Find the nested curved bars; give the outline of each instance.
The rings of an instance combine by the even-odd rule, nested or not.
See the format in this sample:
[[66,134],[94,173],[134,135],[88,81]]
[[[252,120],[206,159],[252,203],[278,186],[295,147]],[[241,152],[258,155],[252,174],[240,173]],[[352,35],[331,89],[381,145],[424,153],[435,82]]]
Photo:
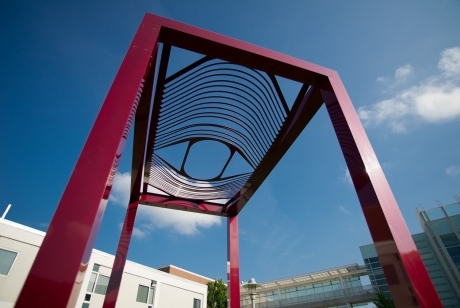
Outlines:
[[[192,139],[213,140],[221,142],[225,144],[229,147],[233,146],[236,150],[254,170],[263,157],[263,153],[256,147],[242,134],[239,136],[241,140],[233,135],[225,133],[229,130],[222,131],[216,130],[201,130],[192,125],[185,133],[182,133],[180,128],[167,141],[161,142],[161,141],[156,144],[156,149],[159,150],[181,143],[188,142]],[[237,132],[235,133],[239,134],[241,133]]]
[[[245,77],[240,75],[226,73],[221,69],[210,71],[201,74],[194,79],[191,79],[190,82],[186,83],[178,89],[164,88],[163,97],[164,102],[177,99],[187,95],[187,94],[196,92],[199,87],[205,84],[213,84],[216,88],[221,87],[228,86],[229,83],[233,83],[235,89],[249,96],[260,105],[259,107],[263,114],[273,114],[273,115],[277,122],[283,121],[286,115],[282,106],[281,99],[273,96],[273,85],[269,84],[264,78],[265,85],[260,82],[260,80],[249,74]],[[231,71],[238,72],[238,70],[232,69],[226,69],[227,72]],[[250,79],[246,77],[252,77]]]
[[157,155],[152,156],[151,174],[155,175],[154,177],[150,177],[149,184],[158,189],[170,195],[187,199],[202,200],[225,199],[230,199],[240,190],[249,177],[251,173],[242,174],[211,182],[207,181],[197,180],[194,181],[180,174],[160,157]]
[[[230,101],[238,101],[231,98],[215,96],[206,96],[192,101],[191,101],[187,108],[184,109],[182,115],[183,118],[195,113],[200,113],[199,110],[204,110],[207,112],[212,112],[213,109],[217,109],[222,112],[230,116],[234,116],[235,119],[246,120],[250,123],[253,130],[257,131],[261,131],[262,135],[258,140],[263,141],[266,145],[270,145],[273,141],[278,131],[270,132],[265,131],[260,129],[261,128],[259,119],[255,114],[251,113],[247,113],[245,108],[241,106],[231,104],[224,99],[228,99]],[[178,121],[177,117],[173,117],[169,120],[174,121]],[[165,131],[158,132],[161,134],[165,133]]]
[[270,106],[273,104],[269,101],[261,101],[262,97],[257,93],[253,91],[251,87],[244,83],[233,80],[223,79],[208,79],[209,75],[201,80],[202,82],[195,85],[195,87],[187,89],[179,96],[173,99],[171,98],[163,99],[162,107],[159,115],[168,115],[178,111],[192,99],[194,95],[199,95],[204,88],[208,89],[208,92],[217,94],[226,93],[231,93],[237,96],[244,97],[247,103],[252,105],[267,121],[263,124],[271,128],[272,130],[276,130],[284,120],[285,116],[281,119],[276,119],[274,113],[263,106]]
[[[275,122],[270,113],[260,112],[260,104],[255,104],[247,97],[237,92],[240,91],[245,92],[243,89],[228,85],[224,86],[230,90],[222,90],[217,91],[213,90],[216,86],[221,86],[221,84],[215,86],[210,84],[196,88],[192,95],[188,96],[187,104],[192,104],[200,102],[200,99],[215,97],[224,99],[227,98],[236,102],[248,108],[248,111],[256,117],[259,124],[265,126],[275,133],[279,128],[281,122]],[[172,116],[176,112],[180,112],[185,104],[184,100],[179,102],[173,106],[168,106],[168,108],[163,108],[160,112],[160,116]],[[271,121],[264,121],[264,116],[270,120]],[[238,97],[240,99],[233,98],[232,96]],[[215,93],[220,95],[210,95]],[[217,81],[212,81],[209,83],[215,82],[219,82]]]
[[[247,131],[248,133],[254,141],[260,139],[257,134],[257,129],[251,129],[252,127],[246,123],[240,120],[236,121],[232,116],[225,113],[215,111],[215,112],[196,113],[189,115],[185,118],[181,119],[177,119],[177,123],[173,123],[168,126],[169,128],[173,128],[174,126],[179,125],[195,120],[201,119],[203,120],[207,118],[213,120],[217,119],[226,120],[231,122],[245,129],[241,132]],[[256,143],[256,145],[260,147],[264,152],[269,148],[269,144]]]
[[[259,93],[252,87],[248,87],[249,89],[258,94],[260,100],[272,103],[267,105],[270,107],[272,112],[278,116],[279,120],[283,120],[287,113],[286,109],[280,103],[285,99],[279,97],[280,93],[274,90],[273,80],[255,70],[251,70],[245,67],[225,62],[218,62],[197,68],[188,75],[183,76],[184,80],[179,80],[175,81],[170,84],[165,84],[165,92],[164,99],[169,99],[178,95],[175,91],[179,92],[185,89],[192,87],[195,83],[199,82],[203,79],[212,77],[223,76],[234,78],[239,78],[249,83],[257,89]],[[261,93],[265,98],[260,97]],[[216,68],[211,68],[214,66],[219,66]],[[272,109],[277,106],[276,110]],[[239,69],[240,67],[246,70]],[[255,75],[259,76],[258,79]]]

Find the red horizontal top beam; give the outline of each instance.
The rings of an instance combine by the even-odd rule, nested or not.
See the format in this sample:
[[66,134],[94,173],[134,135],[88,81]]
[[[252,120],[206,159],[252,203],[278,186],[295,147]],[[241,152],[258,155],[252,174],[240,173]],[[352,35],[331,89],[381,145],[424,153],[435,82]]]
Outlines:
[[242,65],[303,83],[306,83],[321,88],[332,90],[326,81],[328,76],[335,76],[336,72],[330,69],[258,46],[196,27],[185,24],[159,16],[147,13],[145,17],[151,19],[157,24],[161,25],[159,41],[163,43],[206,55],[218,58],[234,63]]

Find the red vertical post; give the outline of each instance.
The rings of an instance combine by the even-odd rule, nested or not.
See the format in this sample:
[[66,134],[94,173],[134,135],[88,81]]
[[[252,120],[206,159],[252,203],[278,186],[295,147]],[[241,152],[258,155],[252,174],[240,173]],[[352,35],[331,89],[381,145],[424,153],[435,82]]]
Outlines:
[[103,308],[114,308],[116,304],[123,273],[127,257],[130,242],[134,226],[135,219],[139,203],[139,201],[136,201],[129,204],[126,214],[121,235],[119,241],[117,250],[106,294],[104,299]]
[[82,151],[54,215],[42,244],[19,296],[15,306],[20,308],[32,307],[45,304],[50,307],[75,307],[75,289],[82,287],[79,279],[85,272],[112,184],[136,110],[143,83],[149,73],[152,56],[156,51],[159,27],[153,23],[152,16],[146,14],[131,44],[104,102]]
[[321,92],[334,128],[363,211],[396,307],[443,307],[421,258],[374,152],[355,110],[337,73],[335,76],[330,76],[330,80],[334,93],[322,89]]
[[230,263],[230,271],[228,288],[229,294],[230,304],[230,308],[240,308],[240,288],[239,265],[239,255],[238,232],[238,216],[234,215],[227,218],[228,224],[228,252]]

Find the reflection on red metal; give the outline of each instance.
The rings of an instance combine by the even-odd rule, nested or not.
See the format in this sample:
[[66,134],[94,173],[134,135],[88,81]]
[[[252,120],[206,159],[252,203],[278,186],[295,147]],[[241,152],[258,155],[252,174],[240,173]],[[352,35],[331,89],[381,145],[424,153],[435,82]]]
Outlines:
[[146,138],[148,130],[150,108],[151,104],[154,75],[155,69],[155,61],[152,61],[152,66],[145,81],[142,93],[140,94],[139,103],[135,116],[134,138],[132,159],[131,176],[131,182],[129,203],[126,214],[116,254],[111,273],[106,295],[104,299],[103,308],[115,308],[127,257],[131,238],[133,232],[135,219],[140,201],[140,194],[142,182],[144,158],[146,144],[143,142]]
[[100,223],[99,217],[103,215],[108,196],[123,150],[127,135],[137,106],[139,91],[149,72],[151,62],[156,51],[159,28],[150,16],[146,16],[134,38],[104,102],[67,185],[43,242],[16,303],[15,307],[34,307],[38,306],[59,307],[70,307],[75,306],[76,297],[70,298],[73,288],[81,288],[81,281],[76,281],[78,272],[86,270],[88,258],[83,258],[91,253]]
[[418,302],[421,307],[442,307],[434,288],[393,195],[373,150],[356,113],[338,75],[330,77],[331,82],[334,92],[321,90],[322,95],[332,122],[349,171],[368,225],[391,292],[397,307],[416,307]]
[[239,257],[238,225],[238,215],[234,216],[230,216],[227,218],[228,224],[228,251],[230,266],[229,285],[228,289],[229,293],[230,307],[233,308],[240,308],[240,292]]
[[[38,255],[15,307],[29,307],[41,302],[53,308],[74,305],[80,279],[84,273],[131,123],[135,117],[130,205],[117,252],[104,308],[115,306],[138,203],[147,205],[228,217],[228,249],[230,265],[229,286],[231,308],[239,307],[238,215],[325,101],[329,113],[393,296],[397,307],[441,307],[440,301],[420,257],[360,121],[336,72],[301,60],[201,29],[153,15],[146,14],[110,90],[71,177]],[[219,142],[228,148],[230,155],[218,175],[211,179],[200,179],[190,176],[184,168],[190,148],[202,141]],[[180,48],[204,55],[201,59],[167,77],[171,48]],[[300,82],[302,86],[290,108],[286,102],[276,76]],[[179,166],[173,165],[160,151],[184,143],[186,150]],[[237,155],[253,169],[244,173],[228,175],[227,168]],[[160,65],[155,76],[152,63]]]

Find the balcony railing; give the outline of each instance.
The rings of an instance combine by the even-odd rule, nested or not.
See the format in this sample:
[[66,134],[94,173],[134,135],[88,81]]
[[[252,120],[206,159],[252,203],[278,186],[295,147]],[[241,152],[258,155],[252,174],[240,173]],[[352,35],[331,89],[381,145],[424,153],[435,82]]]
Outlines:
[[[371,301],[375,296],[373,289],[371,285],[357,287],[338,290],[296,297],[285,299],[256,303],[256,308],[269,308],[293,306],[298,307],[313,307],[327,305],[328,302],[332,305],[339,305],[349,303],[351,302],[356,303]],[[241,305],[241,308],[252,308],[251,304],[246,305]]]

